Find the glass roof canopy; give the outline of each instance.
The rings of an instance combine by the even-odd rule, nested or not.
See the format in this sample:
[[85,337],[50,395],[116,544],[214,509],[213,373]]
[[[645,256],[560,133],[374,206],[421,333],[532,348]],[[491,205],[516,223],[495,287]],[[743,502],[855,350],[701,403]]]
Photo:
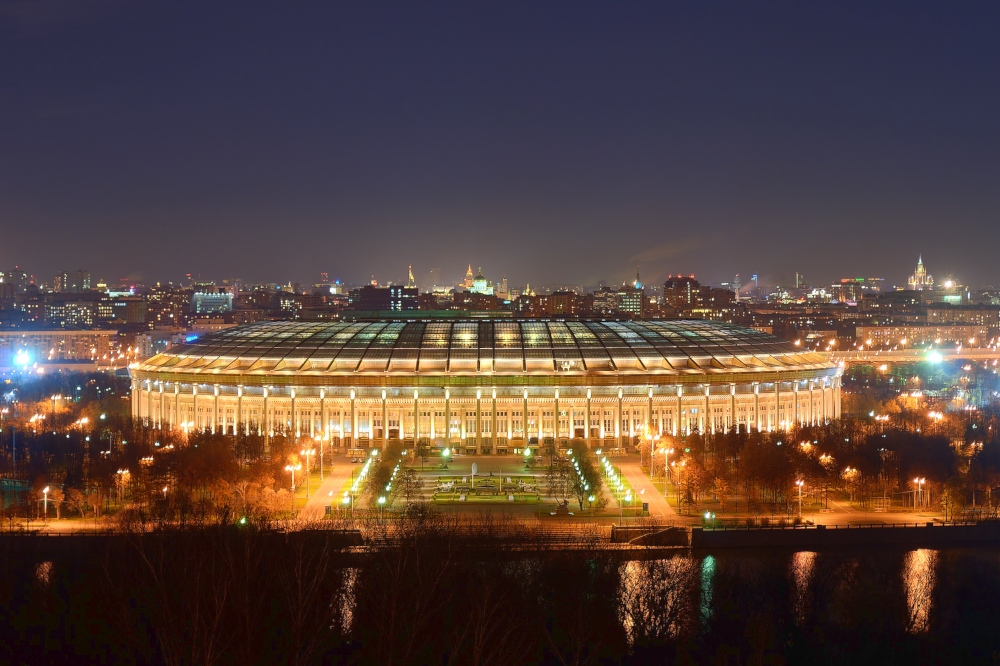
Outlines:
[[325,322],[260,322],[211,333],[142,362],[141,370],[253,374],[274,372],[345,373],[424,373],[639,372],[681,374],[826,368],[832,366],[821,355],[802,351],[789,342],[753,329],[704,320],[625,321],[603,320],[500,320]]

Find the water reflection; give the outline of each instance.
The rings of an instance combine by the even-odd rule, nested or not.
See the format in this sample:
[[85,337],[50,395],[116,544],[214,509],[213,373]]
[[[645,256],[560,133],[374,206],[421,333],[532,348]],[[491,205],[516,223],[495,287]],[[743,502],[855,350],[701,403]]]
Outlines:
[[790,565],[793,586],[793,610],[796,621],[800,624],[805,623],[809,609],[809,589],[814,572],[817,553],[810,551],[801,551],[793,554]]
[[340,610],[341,630],[344,634],[349,635],[353,628],[355,614],[357,606],[357,599],[356,595],[360,570],[358,567],[347,567],[343,571],[339,593],[340,603]]
[[703,623],[707,623],[711,619],[713,610],[714,588],[714,579],[716,571],[716,560],[712,555],[708,555],[702,560],[701,569],[701,618]]
[[698,564],[692,557],[685,555],[663,560],[644,560],[624,562],[620,568],[619,605],[619,618],[625,631],[627,643],[631,646],[644,642],[679,638],[691,623],[691,608],[689,594],[695,579]]
[[909,620],[908,629],[909,633],[922,633],[928,631],[930,625],[929,620],[933,594],[936,581],[936,567],[939,553],[935,550],[920,549],[907,553],[904,559],[902,574]]

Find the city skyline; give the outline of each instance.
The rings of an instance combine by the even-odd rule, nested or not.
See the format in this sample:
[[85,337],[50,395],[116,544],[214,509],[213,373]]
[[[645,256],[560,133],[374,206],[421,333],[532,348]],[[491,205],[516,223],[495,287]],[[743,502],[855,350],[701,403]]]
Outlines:
[[[30,282],[59,291],[61,282],[74,275],[86,275],[87,285],[83,290],[97,289],[99,284],[110,290],[138,286],[232,283],[238,281],[247,285],[300,285],[303,289],[325,282],[352,287],[376,283],[381,286],[414,284],[426,292],[438,287],[462,289],[468,275],[436,267],[421,270],[410,263],[405,268],[405,277],[391,275],[343,276],[327,270],[312,276],[251,280],[244,279],[239,275],[186,274],[180,279],[149,278],[144,280],[108,279],[99,272],[79,267],[72,271],[60,270],[53,276],[40,275],[23,266],[15,265],[0,269],[0,283],[5,282],[5,273],[13,269],[22,270]],[[735,280],[739,279],[740,295],[749,295],[757,286],[788,289],[803,286],[824,290],[846,279],[873,279],[882,281],[885,289],[906,290],[935,290],[934,277],[927,273],[920,253],[913,274],[901,279],[887,278],[876,269],[857,275],[840,275],[829,279],[817,278],[797,270],[785,270],[779,279],[750,272],[732,274],[715,279],[707,278],[702,274],[679,271],[665,273],[662,269],[641,276],[647,291],[657,292],[664,281],[674,277],[689,277],[698,279],[702,284],[723,286],[736,290]],[[534,288],[580,290],[604,285],[611,287],[633,284],[642,271],[638,271],[621,282],[602,278],[590,283],[559,280],[549,283],[534,282]],[[936,287],[938,291],[957,288],[988,289],[996,287],[996,283],[971,284],[952,272],[942,272]],[[533,282],[502,271],[495,272],[485,271],[488,283],[509,282],[511,288],[519,291]],[[63,291],[78,291],[82,289],[67,289]],[[476,272],[484,272],[480,265]]]
[[249,281],[306,279],[325,270],[358,279],[371,274],[403,277],[405,266],[423,256],[431,267],[473,263],[536,283],[621,283],[639,269],[654,283],[670,272],[694,273],[716,283],[752,272],[775,283],[804,271],[813,283],[877,271],[890,282],[904,283],[921,251],[939,276],[958,267],[966,284],[994,284],[991,249],[1000,238],[995,191],[1000,93],[986,85],[1000,61],[1000,50],[992,34],[997,8],[839,6],[765,9],[740,5],[606,10],[600,6],[406,9],[391,13],[372,7],[297,9],[249,6],[238,20],[224,7],[178,8],[57,3],[6,5],[0,12],[1,104],[0,219],[12,233],[0,251],[0,264],[30,266],[37,276],[81,266],[106,267],[105,279],[162,280],[185,274],[239,275]]

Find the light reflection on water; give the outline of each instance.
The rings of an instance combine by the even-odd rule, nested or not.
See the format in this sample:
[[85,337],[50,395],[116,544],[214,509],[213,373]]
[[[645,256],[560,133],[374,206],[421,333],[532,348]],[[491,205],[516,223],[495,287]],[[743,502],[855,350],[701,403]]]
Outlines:
[[697,561],[688,555],[660,560],[640,560],[624,562],[620,568],[619,603],[619,618],[626,633],[626,638],[630,646],[641,640],[657,640],[677,638],[683,634],[686,627],[691,621],[690,605],[688,601],[689,591],[694,583],[697,570]]
[[930,624],[929,620],[933,594],[936,582],[936,568],[939,554],[937,550],[919,549],[907,553],[904,559],[902,574],[909,622],[907,630],[911,633],[922,633],[928,631]]
[[703,623],[707,624],[712,617],[714,593],[714,580],[716,569],[716,560],[712,555],[708,555],[702,560],[701,571],[701,618]]
[[794,584],[793,590],[794,596],[793,604],[794,616],[799,625],[805,623],[809,609],[809,588],[814,573],[817,553],[810,551],[801,551],[793,554],[790,565],[792,579]]

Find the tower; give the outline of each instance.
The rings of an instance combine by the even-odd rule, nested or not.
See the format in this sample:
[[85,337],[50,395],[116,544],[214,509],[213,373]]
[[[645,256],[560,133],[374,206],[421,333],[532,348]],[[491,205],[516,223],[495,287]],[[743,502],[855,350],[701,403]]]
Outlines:
[[412,265],[408,265],[408,278],[407,287],[415,287],[415,279],[412,270]]

